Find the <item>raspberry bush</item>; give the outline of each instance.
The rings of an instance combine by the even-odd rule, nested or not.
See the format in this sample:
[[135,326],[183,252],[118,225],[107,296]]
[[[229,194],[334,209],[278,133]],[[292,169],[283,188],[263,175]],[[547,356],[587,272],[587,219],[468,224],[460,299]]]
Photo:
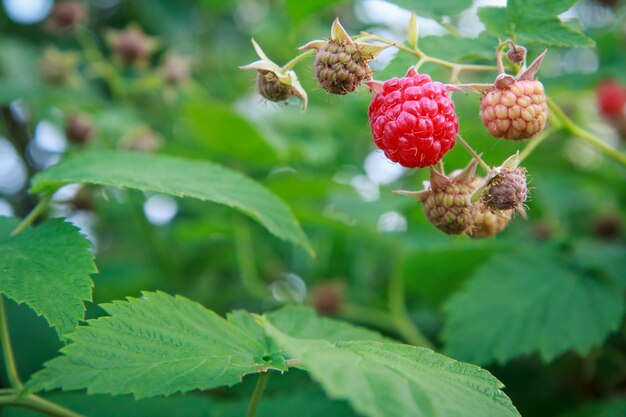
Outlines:
[[35,11],[35,2],[3,2],[0,8],[0,222],[0,414],[4,416],[228,416],[505,417],[623,416],[626,408],[625,275],[626,152],[624,5],[619,2],[509,0],[504,8],[465,1],[362,1],[202,2],[57,0]]

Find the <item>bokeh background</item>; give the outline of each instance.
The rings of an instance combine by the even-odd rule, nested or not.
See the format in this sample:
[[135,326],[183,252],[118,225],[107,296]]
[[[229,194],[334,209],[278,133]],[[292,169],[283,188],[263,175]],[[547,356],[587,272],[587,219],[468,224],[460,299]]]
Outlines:
[[[101,315],[97,304],[156,289],[187,296],[222,314],[238,307],[261,312],[288,303],[315,304],[319,311],[378,329],[394,337],[403,337],[385,321],[390,277],[401,276],[410,317],[445,352],[441,334],[446,321],[446,302],[495,257],[520,253],[539,259],[548,252],[576,271],[592,269],[623,275],[626,268],[626,170],[575,137],[555,132],[525,161],[533,186],[526,220],[518,216],[504,232],[493,239],[475,240],[444,235],[427,222],[416,200],[390,193],[394,189],[421,189],[428,170],[406,170],[390,162],[372,144],[366,110],[372,95],[364,88],[348,96],[330,96],[315,83],[311,58],[295,68],[309,96],[309,108],[303,113],[297,100],[285,106],[265,101],[255,92],[255,73],[237,69],[257,59],[250,40],[253,36],[276,63],[285,64],[307,41],[328,37],[331,22],[338,15],[351,35],[367,30],[403,42],[410,10],[420,13],[420,1],[401,3],[404,8],[385,1],[207,0],[94,0],[88,2],[88,27],[78,35],[51,27],[52,0],[2,0],[0,18],[0,215],[25,216],[36,201],[28,193],[29,178],[69,153],[85,149],[130,149],[219,162],[257,179],[288,203],[313,243],[317,257],[278,240],[240,214],[220,206],[155,194],[103,188],[65,187],[55,195],[51,216],[65,217],[82,228],[93,243],[100,273],[95,276],[94,303],[88,306],[88,317]],[[597,87],[609,78],[626,84],[626,15],[623,2],[583,0],[560,17],[581,26],[597,47],[551,48],[539,74],[549,93],[573,119],[615,148],[626,148],[619,125],[599,113]],[[602,347],[581,354],[567,353],[547,363],[534,353],[501,364],[483,363],[506,385],[508,394],[524,416],[555,416],[592,402],[626,394],[625,332],[617,329]],[[440,20],[419,15],[420,45],[428,54],[453,61],[492,63],[497,37],[486,33],[476,13],[480,6],[504,6],[504,1],[476,0],[453,16]],[[251,383],[247,380],[235,390],[133,403],[132,399],[67,395],[60,401],[95,415],[238,415],[250,393]],[[9,303],[8,313],[20,371],[25,378],[56,354],[61,344],[44,320],[25,307]],[[300,407],[299,415],[350,415],[344,404],[329,403],[305,376],[297,374],[272,379],[261,415],[283,416]],[[463,135],[490,165],[497,165],[524,145],[490,138],[478,118],[478,95],[454,94]],[[121,30],[136,24],[157,46],[143,66],[125,67],[110,59],[116,54],[107,41],[112,30]],[[372,65],[378,80],[403,75],[415,59],[389,48]],[[86,144],[68,137],[68,123],[78,115],[88,121],[92,133]],[[444,158],[447,170],[461,168],[470,160],[467,152],[458,145]],[[168,56],[178,59],[179,79],[167,81]],[[495,74],[462,74],[463,82],[490,82]],[[422,69],[444,83],[449,73],[427,63]],[[24,411],[5,408],[1,415],[30,415]],[[529,45],[529,56],[535,57],[543,48]],[[441,21],[453,24],[460,33],[451,33]],[[214,400],[227,405],[212,409]],[[493,280],[508,278],[494,273]]]

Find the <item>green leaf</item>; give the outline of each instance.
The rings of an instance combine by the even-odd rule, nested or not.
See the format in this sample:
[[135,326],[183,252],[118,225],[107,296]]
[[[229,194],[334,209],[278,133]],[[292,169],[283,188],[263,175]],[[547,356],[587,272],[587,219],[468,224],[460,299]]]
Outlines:
[[622,399],[615,399],[617,400],[607,401],[607,402],[588,405],[574,412],[566,414],[562,417],[622,417],[626,415],[626,400]]
[[290,16],[296,23],[303,20],[335,3],[344,3],[347,1],[328,0],[304,1],[298,0],[287,0],[287,9]]
[[52,219],[36,227],[27,229],[14,237],[9,237],[10,231],[19,223],[16,219],[0,217],[0,292],[19,303],[25,303],[39,315],[43,316],[57,331],[60,337],[73,330],[84,317],[84,301],[91,301],[92,281],[89,275],[98,272],[91,251],[91,244],[79,231],[76,227],[59,219]]
[[603,342],[609,333],[617,329],[624,313],[623,296],[617,287],[608,282],[575,273],[562,265],[542,247],[534,251],[520,251],[495,256],[478,270],[461,292],[451,298],[444,308],[448,316],[443,333],[447,354],[473,363],[486,364],[495,361],[503,363],[517,356],[539,352],[546,362],[571,349],[582,354]]
[[390,2],[397,4],[397,5],[415,13],[420,16],[428,17],[436,19],[446,16],[454,16],[467,9],[472,5],[472,0],[452,0],[426,1],[417,2],[414,0],[393,0]]
[[563,47],[594,46],[594,41],[584,35],[580,29],[561,21],[558,15],[567,10],[577,2],[577,0],[509,0],[506,9],[502,8],[486,7],[479,9],[478,15],[489,31],[499,36],[514,38],[519,44],[537,44],[547,46]]
[[186,139],[179,141],[171,141],[167,143],[168,150],[174,151],[177,155],[196,158],[200,155],[210,155],[229,164],[234,163],[249,167],[273,167],[278,161],[276,152],[262,136],[257,129],[228,106],[219,103],[202,101],[202,103],[194,103],[186,105],[181,112],[182,129],[184,133],[180,135]]
[[310,339],[320,339],[330,341],[348,341],[361,340],[382,341],[389,340],[380,334],[374,331],[359,327],[340,321],[327,318],[319,317],[312,308],[308,307],[290,305],[273,312],[267,314],[266,316],[278,330],[295,338]]
[[35,391],[59,388],[66,390],[87,389],[90,394],[132,394],[137,398],[165,395],[199,389],[205,390],[239,383],[244,375],[274,369],[285,369],[266,358],[267,353],[259,342],[242,330],[199,304],[180,296],[175,297],[161,292],[145,292],[141,299],[133,298],[101,306],[111,316],[88,321],[88,326],[82,327],[68,336],[71,342],[60,351],[64,354],[46,363],[45,368],[35,374],[27,386]]
[[159,192],[180,197],[186,196],[223,204],[237,209],[255,219],[276,236],[303,247],[309,254],[313,254],[312,248],[298,222],[285,204],[260,184],[237,172],[213,163],[158,155],[128,152],[100,151],[82,153],[70,157],[34,177],[31,192],[41,192],[53,190],[63,185],[73,183],[87,183]]
[[501,417],[520,416],[509,399],[501,390],[502,384],[486,371],[472,365],[458,362],[427,349],[395,343],[368,341],[342,341],[332,342],[324,340],[298,339],[289,336],[274,326],[269,315],[264,323],[266,331],[286,353],[291,358],[297,358],[302,365],[333,399],[346,399],[357,413],[370,417],[425,416],[454,417],[497,416]]

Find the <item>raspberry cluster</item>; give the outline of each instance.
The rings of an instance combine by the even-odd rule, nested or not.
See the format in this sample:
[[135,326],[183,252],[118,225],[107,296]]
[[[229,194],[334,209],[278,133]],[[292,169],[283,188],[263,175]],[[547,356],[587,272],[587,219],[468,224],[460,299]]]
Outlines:
[[[490,135],[496,138],[519,140],[531,138],[546,127],[548,107],[543,85],[535,76],[547,51],[539,55],[530,65],[526,66],[527,49],[508,40],[498,45],[496,59],[498,74],[493,84],[469,84],[451,85],[433,81],[428,74],[418,73],[416,67],[411,66],[404,77],[375,81],[368,63],[386,48],[396,44],[378,36],[365,33],[354,37],[349,36],[337,18],[332,25],[330,39],[310,41],[300,50],[315,50],[315,76],[320,86],[329,93],[343,95],[356,91],[362,83],[374,93],[368,109],[368,118],[374,144],[383,151],[388,159],[407,168],[430,168],[430,181],[426,189],[418,192],[397,191],[419,198],[428,221],[447,234],[462,234],[475,238],[492,236],[503,230],[511,220],[514,210],[524,214],[524,206],[528,193],[525,168],[519,166],[519,155],[515,154],[498,167],[490,169],[458,134],[460,124],[450,92],[468,89],[481,93],[480,116]],[[311,53],[305,52],[281,67],[269,59],[253,39],[256,51],[261,59],[241,68],[258,70],[257,85],[259,93],[270,101],[286,101],[293,96],[299,96],[306,108],[306,94],[291,67]],[[463,172],[448,176],[444,174],[442,159],[455,145],[459,139],[473,156],[472,161]],[[616,93],[613,85],[610,94],[602,92],[601,105],[604,113],[621,113],[626,102],[626,97]],[[422,62],[430,61],[417,47],[417,32],[416,21],[413,17],[409,26],[408,44]],[[503,63],[504,49],[508,45],[509,49],[505,55],[510,63],[521,69],[515,76],[507,74]],[[486,178],[476,177],[475,170],[478,160],[488,173]],[[369,40],[383,41],[384,46],[365,42]],[[456,78],[458,72],[453,71],[452,79]]]
[[374,97],[369,107],[369,120],[375,144],[382,150],[389,159],[409,168],[421,168],[437,164],[442,158],[455,144],[455,136],[458,131],[458,120],[454,107],[454,103],[448,95],[446,87],[441,83],[432,81],[428,75],[419,73],[411,66],[405,77],[392,79],[384,82],[381,89]]

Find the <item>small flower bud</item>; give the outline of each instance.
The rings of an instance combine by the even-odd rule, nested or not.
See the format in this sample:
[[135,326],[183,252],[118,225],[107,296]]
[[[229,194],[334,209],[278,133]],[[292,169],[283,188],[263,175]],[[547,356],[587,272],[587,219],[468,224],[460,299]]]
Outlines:
[[165,58],[164,62],[160,68],[160,72],[167,84],[171,86],[178,86],[182,85],[190,79],[191,65],[189,58],[183,57],[174,53],[168,53]]
[[42,56],[37,64],[37,68],[40,75],[44,82],[48,84],[57,86],[69,83],[74,77],[76,73],[76,66],[79,60],[77,54],[70,52],[62,52],[53,47],[47,47],[44,51]]
[[332,281],[328,282],[322,283],[313,287],[311,295],[311,300],[314,308],[319,315],[335,316],[340,312],[344,302],[344,298],[345,286],[343,282],[337,281]]
[[158,43],[155,38],[147,36],[138,25],[131,24],[125,29],[121,31],[110,31],[106,37],[109,44],[116,58],[124,64],[129,65],[143,66],[147,65],[150,55],[157,49]]
[[70,117],[66,126],[66,134],[68,139],[73,143],[79,145],[83,145],[89,142],[93,134],[93,125],[90,118],[82,114],[75,114]]
[[46,23],[48,28],[49,29],[54,32],[68,32],[75,29],[77,27],[86,23],[88,15],[86,5],[79,1],[73,0],[64,0],[56,3]]
[[527,52],[525,48],[521,46],[515,45],[509,48],[506,55],[509,61],[514,64],[521,64],[525,61]]

